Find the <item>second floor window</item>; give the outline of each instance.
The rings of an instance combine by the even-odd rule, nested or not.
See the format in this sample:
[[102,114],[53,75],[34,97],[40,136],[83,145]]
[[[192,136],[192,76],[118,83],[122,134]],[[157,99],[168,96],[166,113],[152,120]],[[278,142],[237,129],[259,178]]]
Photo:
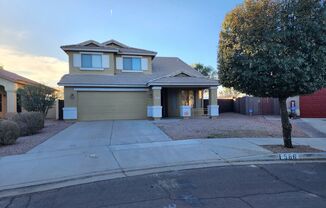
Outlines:
[[142,70],[141,63],[141,58],[133,57],[123,57],[123,70],[127,70],[140,71]]
[[81,67],[84,68],[102,68],[102,55],[98,54],[82,54],[81,57]]

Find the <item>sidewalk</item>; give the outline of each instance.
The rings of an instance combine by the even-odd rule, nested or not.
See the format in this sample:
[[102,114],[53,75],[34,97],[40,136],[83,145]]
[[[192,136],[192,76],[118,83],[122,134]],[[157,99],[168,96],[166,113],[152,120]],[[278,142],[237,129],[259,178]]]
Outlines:
[[[82,183],[141,174],[172,170],[223,165],[229,165],[238,162],[274,161],[279,159],[278,154],[274,154],[258,145],[277,144],[282,144],[282,139],[272,138],[228,138],[226,139],[200,139],[131,144],[94,146],[88,147],[73,147],[69,149],[41,152],[31,152],[26,154],[13,156],[0,157],[0,196],[12,195],[29,192],[44,190]],[[308,145],[325,151],[324,153],[305,154],[308,159],[326,159],[326,139],[324,138],[296,138],[292,140],[294,144]]]

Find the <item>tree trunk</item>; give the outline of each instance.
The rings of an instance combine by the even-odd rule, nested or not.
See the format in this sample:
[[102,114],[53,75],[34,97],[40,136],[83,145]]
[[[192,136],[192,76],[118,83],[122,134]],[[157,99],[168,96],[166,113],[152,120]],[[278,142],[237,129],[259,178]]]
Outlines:
[[291,140],[291,136],[292,126],[289,120],[289,116],[287,111],[286,100],[288,98],[279,98],[280,112],[281,113],[282,129],[283,135],[284,147],[289,148],[293,148],[292,142]]

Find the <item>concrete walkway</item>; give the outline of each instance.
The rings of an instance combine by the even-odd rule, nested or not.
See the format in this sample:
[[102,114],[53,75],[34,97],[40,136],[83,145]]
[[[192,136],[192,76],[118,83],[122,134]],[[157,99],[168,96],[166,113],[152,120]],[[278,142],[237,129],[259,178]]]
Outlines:
[[[198,139],[173,141],[151,123],[147,121],[117,122],[102,121],[104,122],[84,122],[78,123],[66,129],[26,154],[12,156],[0,157],[0,196],[13,195],[31,191],[37,191],[94,181],[147,173],[189,168],[228,165],[238,161],[248,162],[274,159],[278,157],[258,145],[267,144],[282,144],[282,139],[272,138],[239,138],[217,139]],[[293,144],[303,144],[318,148],[326,151],[326,138],[295,138]],[[139,131],[142,136],[136,134],[135,131]],[[323,153],[322,157],[326,158],[326,153]]]
[[302,120],[307,124],[308,124],[314,128],[318,131],[322,133],[325,137],[326,133],[326,118],[303,118]]

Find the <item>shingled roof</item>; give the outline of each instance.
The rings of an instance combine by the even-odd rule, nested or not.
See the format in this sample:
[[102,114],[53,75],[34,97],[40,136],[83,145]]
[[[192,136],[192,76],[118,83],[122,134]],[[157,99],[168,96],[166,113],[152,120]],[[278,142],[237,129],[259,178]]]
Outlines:
[[137,87],[160,86],[168,85],[173,86],[217,86],[218,84],[217,80],[210,79],[205,77],[200,73],[178,58],[176,57],[155,57],[153,60],[152,74],[138,73],[119,73],[113,76],[111,75],[85,74],[68,74],[64,75],[58,84],[62,86],[130,86]]
[[1,67],[0,68],[0,78],[2,78],[6,80],[8,80],[15,83],[26,84],[38,84],[38,83],[34,81],[24,77],[12,72],[5,70]]
[[93,40],[89,40],[84,42],[72,45],[67,45],[61,46],[62,49],[67,52],[72,51],[94,52],[92,51],[100,52],[114,52],[118,54],[139,55],[145,55],[154,56],[158,53],[153,51],[152,51],[128,46],[117,41],[112,39],[113,40],[106,41],[102,43]]

